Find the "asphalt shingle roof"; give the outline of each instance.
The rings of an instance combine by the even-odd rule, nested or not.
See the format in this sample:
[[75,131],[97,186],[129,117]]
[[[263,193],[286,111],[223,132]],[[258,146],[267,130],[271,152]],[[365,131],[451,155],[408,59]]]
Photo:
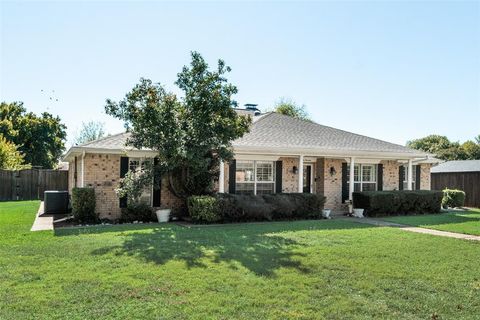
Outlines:
[[[298,119],[272,112],[255,117],[250,132],[233,142],[234,148],[249,147],[282,148],[309,148],[327,150],[364,151],[379,152],[389,152],[409,154],[424,154],[417,150],[413,150],[403,146],[334,128],[318,124],[314,122]],[[131,133],[120,133],[81,145],[76,147],[124,150],[127,139]]]
[[250,132],[233,142],[234,147],[248,146],[251,147],[274,147],[287,148],[291,147],[314,148],[329,150],[346,150],[403,153],[411,153],[418,154],[423,152],[417,150],[413,150],[401,145],[391,143],[377,139],[318,124],[314,122],[298,119],[272,112],[263,116],[253,124]]
[[431,172],[433,173],[456,172],[475,172],[480,171],[480,160],[461,160],[457,161],[448,161],[440,164],[431,168]]
[[93,141],[81,145],[75,146],[78,147],[92,148],[109,149],[124,149],[127,139],[130,135],[130,133],[126,132],[122,133],[116,134],[101,138],[97,140]]

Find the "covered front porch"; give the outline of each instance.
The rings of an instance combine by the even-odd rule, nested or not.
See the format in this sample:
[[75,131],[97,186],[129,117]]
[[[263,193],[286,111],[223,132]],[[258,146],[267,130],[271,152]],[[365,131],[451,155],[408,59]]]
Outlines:
[[430,189],[430,168],[432,160],[427,158],[412,158],[372,155],[341,155],[279,154],[237,153],[234,160],[229,163],[221,163],[219,181],[218,192],[245,194],[288,193],[302,192],[323,194],[326,198],[326,203],[325,207],[334,210],[345,210],[347,200],[351,200],[353,192],[358,191]]

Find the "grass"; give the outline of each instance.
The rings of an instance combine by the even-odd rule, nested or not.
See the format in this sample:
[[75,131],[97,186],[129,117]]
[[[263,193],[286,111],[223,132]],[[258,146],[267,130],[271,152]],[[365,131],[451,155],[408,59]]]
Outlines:
[[476,319],[480,313],[480,243],[406,232],[393,228],[378,228],[346,221],[325,220],[235,225],[189,229],[175,225],[129,225],[65,229],[55,231],[29,232],[39,202],[0,203],[0,319],[286,319]]
[[452,211],[448,213],[436,214],[429,215],[407,216],[386,217],[380,219],[387,221],[408,225],[416,226],[445,231],[461,233],[480,236],[480,209],[472,209],[463,212],[459,211]]

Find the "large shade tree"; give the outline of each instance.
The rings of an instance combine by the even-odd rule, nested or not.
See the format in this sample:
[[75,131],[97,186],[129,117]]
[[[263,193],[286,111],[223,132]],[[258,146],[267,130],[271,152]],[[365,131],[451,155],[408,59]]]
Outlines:
[[91,121],[87,122],[82,122],[82,126],[80,132],[75,136],[74,143],[75,145],[79,145],[87,143],[101,138],[105,136],[105,125],[103,122],[95,121]]
[[291,99],[282,97],[276,102],[274,106],[273,111],[281,114],[304,120],[310,120],[310,116],[307,110],[305,105],[300,105]]
[[18,147],[13,143],[8,141],[0,133],[0,169],[11,170],[16,170],[21,169],[26,167],[24,163],[24,156],[18,151]]
[[469,140],[466,141],[462,144],[450,141],[446,136],[436,135],[430,135],[423,138],[413,140],[407,142],[407,146],[414,149],[420,150],[434,154],[439,158],[443,160],[473,160],[480,159],[480,141],[478,136],[475,138],[476,142]]
[[157,160],[152,168],[146,169],[141,178],[137,175],[127,175],[119,194],[128,194],[128,187],[138,190],[142,186],[153,180],[144,176],[156,175],[168,175],[169,186],[176,195],[182,198],[195,194],[204,194],[212,192],[213,180],[218,174],[219,161],[230,161],[233,155],[231,142],[248,131],[251,119],[237,114],[232,107],[235,103],[231,96],[237,93],[237,88],[224,77],[231,70],[221,59],[214,70],[209,69],[208,64],[198,52],[192,52],[190,65],[183,67],[175,83],[183,91],[183,96],[179,98],[159,84],[143,78],[119,103],[107,99],[106,113],[124,121],[126,129],[132,134],[126,143],[138,149],[150,149],[158,151]]
[[2,102],[0,105],[0,134],[8,141],[18,146],[18,150],[24,155],[24,161],[33,166],[40,166],[44,168],[53,168],[57,163],[65,149],[66,127],[61,121],[59,117],[56,117],[49,113],[45,112],[38,116],[32,112],[28,112],[21,102],[6,103]]

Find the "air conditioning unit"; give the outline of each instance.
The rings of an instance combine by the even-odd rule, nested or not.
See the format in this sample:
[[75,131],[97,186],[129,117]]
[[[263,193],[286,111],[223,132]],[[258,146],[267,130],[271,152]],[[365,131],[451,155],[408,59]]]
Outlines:
[[68,191],[62,191],[50,190],[44,192],[44,214],[64,214],[68,213],[69,195]]

